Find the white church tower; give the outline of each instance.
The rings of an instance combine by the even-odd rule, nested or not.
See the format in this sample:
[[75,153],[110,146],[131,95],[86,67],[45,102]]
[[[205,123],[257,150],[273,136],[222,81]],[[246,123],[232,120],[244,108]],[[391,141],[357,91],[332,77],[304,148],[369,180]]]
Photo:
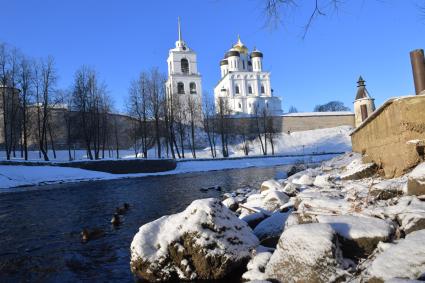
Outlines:
[[187,46],[182,37],[180,21],[178,17],[178,39],[175,44],[175,48],[170,49],[167,61],[168,65],[168,78],[166,84],[167,99],[174,101],[177,97],[183,105],[187,105],[189,100],[193,99],[197,108],[200,111],[202,103],[201,97],[202,91],[201,76],[197,68],[197,56],[195,52]]

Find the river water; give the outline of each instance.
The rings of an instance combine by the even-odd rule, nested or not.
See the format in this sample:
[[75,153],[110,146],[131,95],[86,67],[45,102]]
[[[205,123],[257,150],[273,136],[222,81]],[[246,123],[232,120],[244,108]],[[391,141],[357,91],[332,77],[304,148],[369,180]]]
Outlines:
[[[131,179],[77,183],[45,186],[34,189],[0,194],[0,282],[74,282],[78,281],[103,282],[135,282],[129,267],[129,248],[133,237],[140,226],[164,215],[180,212],[195,199],[220,196],[223,192],[228,192],[247,187],[258,188],[263,180],[274,178],[281,178],[290,166],[278,166],[265,168],[251,168]],[[84,227],[104,229],[105,234],[102,238],[82,244],[80,240],[80,233]],[[123,224],[117,228],[111,227],[110,220],[116,208],[125,202],[129,203],[132,208],[123,216]],[[209,190],[205,193],[199,189],[216,185],[222,186],[223,191]]]

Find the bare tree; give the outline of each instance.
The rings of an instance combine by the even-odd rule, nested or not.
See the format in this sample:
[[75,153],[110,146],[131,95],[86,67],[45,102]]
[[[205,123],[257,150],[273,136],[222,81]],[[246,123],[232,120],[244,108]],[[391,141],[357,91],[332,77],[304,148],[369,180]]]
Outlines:
[[204,131],[206,132],[210,148],[212,158],[216,158],[217,154],[216,149],[216,136],[215,131],[216,131],[214,115],[215,113],[214,105],[211,100],[209,95],[205,92],[203,96],[204,97],[203,114],[203,121]]
[[[43,155],[44,160],[48,161],[49,159],[47,151],[49,146],[47,146],[48,140],[47,136],[49,129],[49,121],[50,109],[55,106],[54,95],[54,88],[57,79],[56,74],[54,67],[54,62],[53,57],[49,57],[45,60],[41,60],[41,97],[41,134],[39,147]],[[53,146],[53,140],[52,143]]]
[[161,121],[163,117],[164,113],[165,91],[165,75],[159,72],[158,68],[153,68],[150,73],[149,95],[152,114],[154,122],[155,134],[155,140],[157,148],[157,157],[161,159]]
[[24,155],[24,159],[28,161],[28,137],[29,135],[28,130],[28,126],[29,116],[28,107],[31,102],[31,95],[32,81],[33,83],[32,76],[32,71],[31,64],[27,58],[22,57],[20,61],[19,70],[19,83],[21,91],[21,101],[22,127],[23,145]]
[[192,95],[189,94],[187,97],[187,106],[188,118],[190,125],[190,140],[192,155],[193,158],[196,158],[195,130],[200,121],[200,109],[198,108],[199,104],[197,100],[197,98]]
[[229,155],[228,145],[229,141],[229,135],[231,131],[231,127],[229,121],[229,116],[231,113],[231,111],[226,99],[220,97],[217,102],[218,112],[218,126],[221,138],[222,148],[222,153],[223,157],[228,157]]
[[263,135],[265,132],[264,111],[265,113],[264,109],[260,108],[258,104],[254,104],[254,115],[256,130],[257,136],[260,142],[261,148],[263,155],[267,155],[267,141],[265,136],[263,141]]

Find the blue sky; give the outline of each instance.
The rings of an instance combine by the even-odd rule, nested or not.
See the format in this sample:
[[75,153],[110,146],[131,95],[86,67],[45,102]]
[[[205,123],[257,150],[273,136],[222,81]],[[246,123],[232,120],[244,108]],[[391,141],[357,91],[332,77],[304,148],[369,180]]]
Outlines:
[[286,16],[283,25],[275,29],[266,26],[262,0],[213,0],[149,1],[75,0],[71,1],[43,0],[34,1],[16,0],[10,1],[0,0],[2,11],[0,18],[0,40],[16,46],[29,56],[36,57],[51,55],[55,58],[59,76],[58,87],[66,88],[71,85],[74,73],[83,64],[95,67],[106,84],[119,110],[123,109],[130,82],[142,70],[156,66],[166,73],[166,59],[177,38],[177,16],[182,18],[183,39],[198,53],[198,68],[203,77],[203,89],[212,95],[214,86],[220,77],[219,61],[240,33],[242,41],[251,49],[255,46],[264,53],[264,69],[270,71],[274,93],[282,98],[285,112],[292,104],[300,111],[311,111],[315,105],[338,99],[351,107],[355,95],[357,77],[362,75],[372,96],[376,98],[376,104],[380,105],[389,97],[414,93],[409,54],[412,49],[425,48],[425,17],[421,16],[418,5],[425,0],[344,0],[338,11],[317,19],[304,40],[301,35],[314,1],[302,0],[303,4]]

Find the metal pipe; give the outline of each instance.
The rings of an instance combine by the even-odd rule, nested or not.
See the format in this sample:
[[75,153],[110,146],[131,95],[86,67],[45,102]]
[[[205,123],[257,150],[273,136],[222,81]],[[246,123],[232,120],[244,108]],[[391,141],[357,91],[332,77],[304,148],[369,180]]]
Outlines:
[[424,50],[422,49],[418,49],[410,52],[410,55],[412,67],[414,82],[416,95],[418,95],[423,91],[425,90],[425,63]]

